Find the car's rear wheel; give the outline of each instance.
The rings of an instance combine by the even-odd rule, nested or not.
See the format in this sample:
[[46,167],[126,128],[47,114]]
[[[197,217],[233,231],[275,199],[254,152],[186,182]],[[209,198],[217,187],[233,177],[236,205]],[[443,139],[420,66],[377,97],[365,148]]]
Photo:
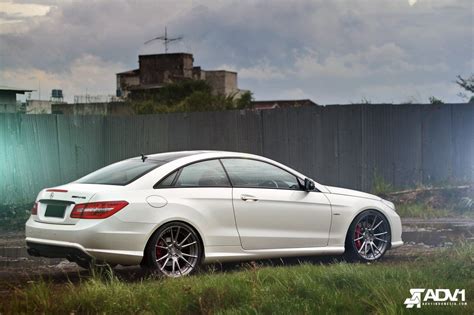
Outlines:
[[383,214],[378,211],[372,210],[368,210],[359,214],[353,221],[349,229],[346,239],[346,257],[350,260],[369,261],[373,261],[381,258],[388,249],[391,241],[391,235],[389,222]]
[[149,242],[145,253],[146,265],[158,271],[164,275],[171,277],[178,277],[190,274],[198,269],[201,263],[203,252],[203,247],[200,238],[194,229],[188,225],[181,222],[171,222],[160,227],[154,234]]

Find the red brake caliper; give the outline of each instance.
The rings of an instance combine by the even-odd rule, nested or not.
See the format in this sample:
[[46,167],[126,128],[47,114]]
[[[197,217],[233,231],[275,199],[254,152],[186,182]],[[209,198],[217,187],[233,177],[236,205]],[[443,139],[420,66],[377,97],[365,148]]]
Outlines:
[[[156,256],[157,260],[159,258],[161,258],[162,254],[162,248],[161,248],[157,246],[156,249]],[[160,240],[157,245],[162,246],[163,246],[162,242],[163,243],[161,240]]]
[[360,225],[357,225],[355,231],[355,237],[354,239],[356,240],[355,243],[357,249],[361,249],[360,248],[362,244],[361,240],[359,239],[361,236],[362,235]]

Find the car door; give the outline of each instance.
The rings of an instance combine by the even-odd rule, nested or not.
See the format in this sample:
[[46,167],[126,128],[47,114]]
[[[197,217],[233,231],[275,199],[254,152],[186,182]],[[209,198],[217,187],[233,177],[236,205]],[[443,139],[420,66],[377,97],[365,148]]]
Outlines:
[[281,168],[269,163],[257,160],[242,158],[226,158],[221,160],[233,185],[233,203],[236,223],[242,246],[246,250],[252,250],[286,248],[299,248],[327,246],[331,219],[331,208],[328,200],[324,194],[316,191],[307,192],[302,189],[298,178],[294,175]]
[[219,160],[218,159],[199,161],[185,166],[170,174],[159,183],[156,188],[161,190],[160,195],[166,197],[168,204],[166,208],[170,211],[175,210],[181,214],[185,213],[188,220],[198,225],[201,230],[205,232],[204,239],[206,246],[221,246],[238,245],[238,235],[236,229],[232,203],[232,189],[227,176]]

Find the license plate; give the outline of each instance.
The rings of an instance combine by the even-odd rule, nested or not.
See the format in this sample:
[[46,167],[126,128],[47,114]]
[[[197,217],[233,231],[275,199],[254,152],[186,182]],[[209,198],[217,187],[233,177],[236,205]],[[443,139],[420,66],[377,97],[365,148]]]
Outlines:
[[66,205],[60,205],[48,204],[46,208],[45,215],[45,217],[49,217],[64,218],[65,211],[66,209]]

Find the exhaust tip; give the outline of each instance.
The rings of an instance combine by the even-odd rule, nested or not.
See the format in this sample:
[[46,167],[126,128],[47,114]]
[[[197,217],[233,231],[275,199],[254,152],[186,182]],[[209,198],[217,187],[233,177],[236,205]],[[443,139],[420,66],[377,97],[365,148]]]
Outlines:
[[27,253],[31,256],[38,257],[40,256],[38,251],[36,249],[32,248],[28,248],[27,251]]

